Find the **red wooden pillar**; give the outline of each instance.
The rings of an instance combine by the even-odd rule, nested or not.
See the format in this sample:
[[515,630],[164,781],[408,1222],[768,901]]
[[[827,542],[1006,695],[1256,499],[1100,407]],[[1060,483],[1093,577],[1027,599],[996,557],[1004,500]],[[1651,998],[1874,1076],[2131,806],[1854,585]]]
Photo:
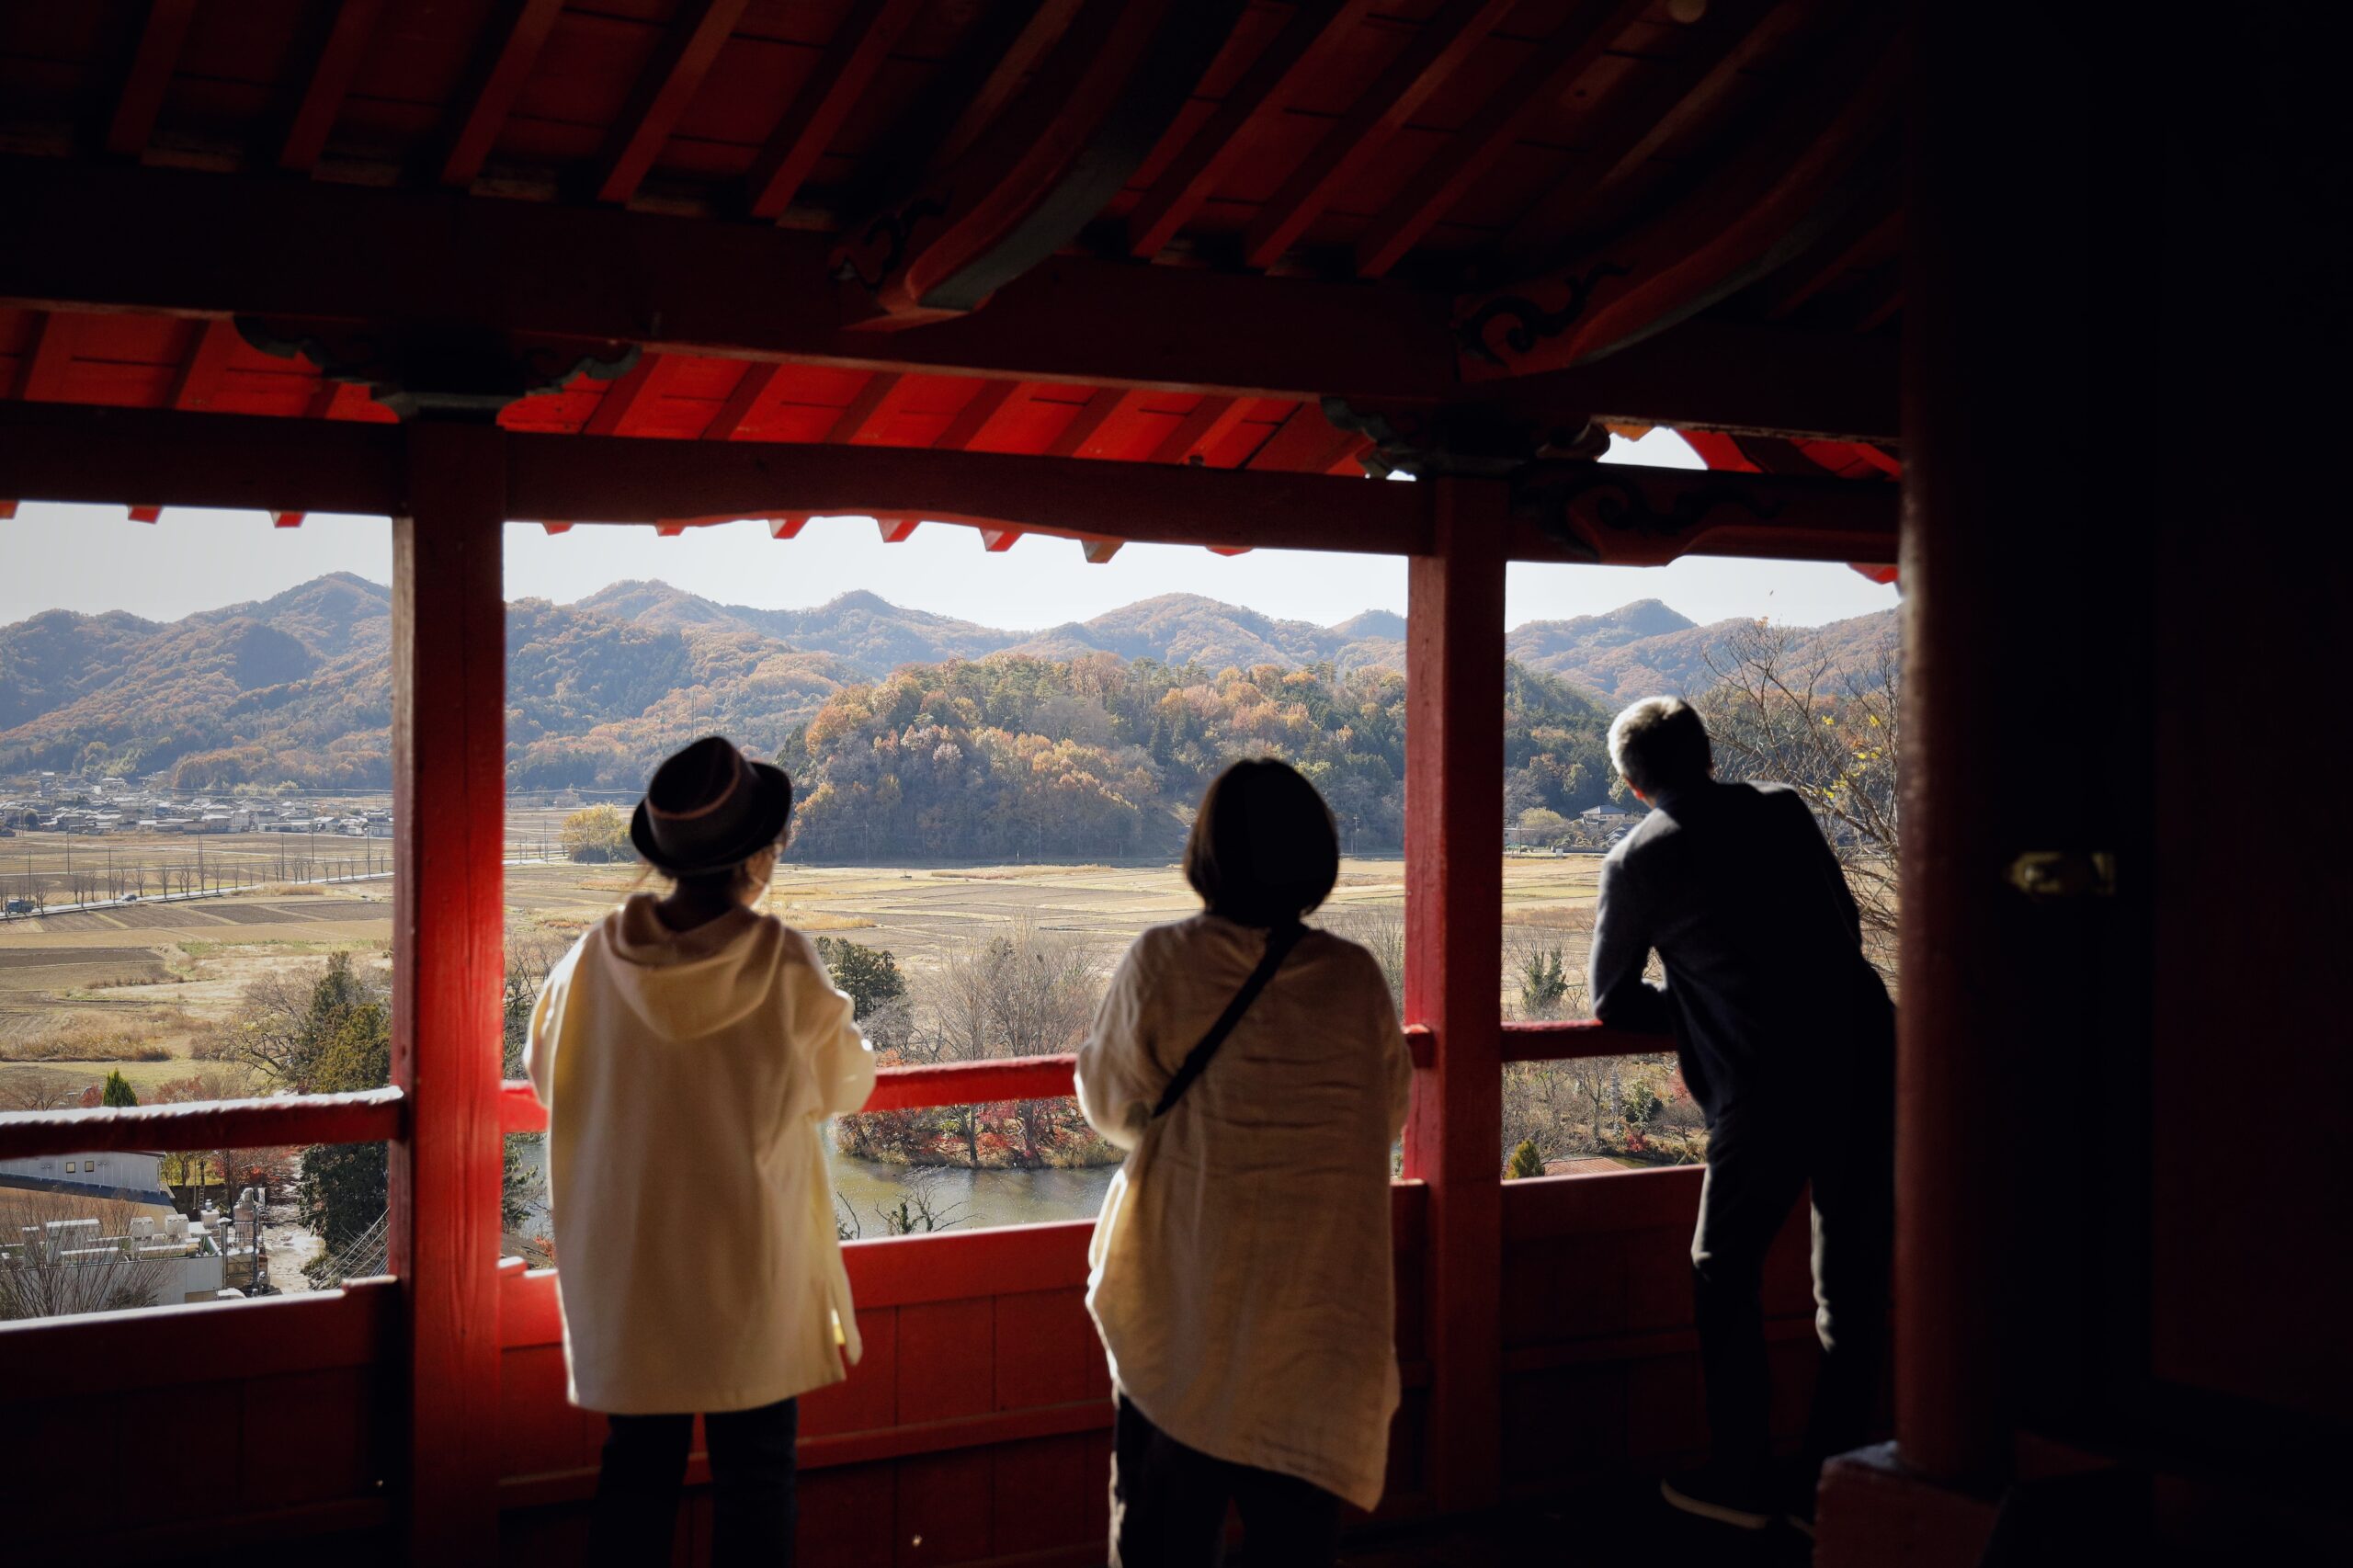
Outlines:
[[408,1094],[409,1138],[392,1149],[391,1266],[401,1280],[408,1340],[408,1525],[411,1559],[442,1564],[486,1562],[495,1553],[498,1382],[499,1094],[505,674],[502,539],[506,493],[504,435],[493,426],[418,423],[408,429],[407,516],[394,518],[393,647],[395,817],[393,1080]]
[[1432,1065],[1418,1074],[1404,1144],[1404,1175],[1428,1183],[1431,1211],[1426,1281],[1432,1391],[1427,1460],[1433,1500],[1446,1511],[1483,1506],[1498,1497],[1501,1434],[1500,953],[1506,500],[1500,483],[1441,479],[1431,483],[1435,552],[1409,561],[1406,766],[1406,1017],[1435,1035]]

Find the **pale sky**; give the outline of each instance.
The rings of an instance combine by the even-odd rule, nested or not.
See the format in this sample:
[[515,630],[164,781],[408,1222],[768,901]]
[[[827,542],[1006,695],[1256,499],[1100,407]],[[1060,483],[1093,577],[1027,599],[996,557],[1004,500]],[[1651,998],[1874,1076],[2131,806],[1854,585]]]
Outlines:
[[[1403,559],[1267,550],[1227,559],[1193,547],[1128,545],[1107,565],[1086,563],[1076,542],[1031,537],[1004,554],[985,554],[970,528],[926,524],[901,545],[883,545],[869,518],[818,518],[796,540],[773,540],[761,522],[735,523],[659,539],[650,528],[583,526],[559,537],[525,524],[507,529],[506,592],[569,603],[620,579],[655,578],[723,603],[803,608],[859,588],[903,606],[1006,629],[1033,629],[1084,619],[1165,592],[1194,592],[1283,618],[1331,624],[1369,608],[1406,609]],[[327,572],[348,571],[382,584],[390,578],[390,532],[383,519],[312,516],[297,529],[273,529],[265,514],[166,508],[159,525],[129,523],[121,507],[27,503],[0,529],[0,625],[55,608],[91,613],[120,608],[157,621],[272,595]],[[1741,615],[1809,626],[1893,607],[1899,596],[1839,565],[1688,557],[1661,569],[1515,564],[1507,581],[1507,623],[1597,614],[1641,598],[1657,598],[1700,623]],[[1608,460],[1697,469],[1699,458],[1672,432],[1655,431],[1636,444],[1615,437]]]

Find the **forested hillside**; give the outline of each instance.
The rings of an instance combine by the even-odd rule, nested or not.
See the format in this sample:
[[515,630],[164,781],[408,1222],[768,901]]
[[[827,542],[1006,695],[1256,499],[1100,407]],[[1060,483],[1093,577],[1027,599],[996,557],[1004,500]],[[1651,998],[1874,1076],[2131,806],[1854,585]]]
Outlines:
[[[1330,797],[1352,847],[1371,851],[1398,844],[1402,809],[1403,618],[1377,610],[1324,628],[1184,594],[1165,596],[1040,633],[997,631],[852,594],[808,611],[720,605],[659,583],[619,583],[573,606],[522,599],[508,607],[509,778],[517,788],[634,791],[660,756],[698,733],[722,731],[788,765],[800,786],[800,848],[813,858],[1159,854],[1177,842],[1199,788],[1226,757],[1272,751],[1296,760]],[[266,599],[160,624],[124,615],[48,613],[0,629],[0,774],[43,767],[168,776],[182,789],[386,787],[390,778],[389,594],[380,585],[340,573]],[[1604,800],[1609,776],[1601,744],[1609,709],[1637,694],[1707,689],[1747,621],[1699,626],[1654,600],[1600,616],[1527,624],[1511,634],[1507,725],[1512,821],[1532,811],[1572,815]],[[1889,615],[1786,633],[1797,656],[1859,664],[1887,639]]]

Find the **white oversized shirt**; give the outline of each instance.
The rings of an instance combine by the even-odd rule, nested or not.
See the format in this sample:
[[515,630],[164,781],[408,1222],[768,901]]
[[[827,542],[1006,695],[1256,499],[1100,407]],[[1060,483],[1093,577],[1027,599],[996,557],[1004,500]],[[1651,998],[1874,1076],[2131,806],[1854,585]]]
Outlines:
[[553,1233],[571,1398],[585,1408],[617,1414],[728,1412],[754,1408],[842,1380],[861,1348],[836,1233],[824,1136],[825,1118],[862,1107],[874,1085],[874,1060],[807,938],[771,917],[741,908],[684,933],[670,932],[641,893],[590,929],[550,973],[532,1017],[527,1067],[539,1099],[548,1107]]
[[1077,1064],[1077,1094],[1089,1121],[1130,1155],[1111,1184],[1091,1244],[1088,1299],[1119,1388],[1154,1425],[1185,1445],[1222,1460],[1299,1477],[1369,1510],[1382,1494],[1390,1422],[1400,1398],[1394,1344],[1391,1153],[1406,1115],[1412,1065],[1379,964],[1364,949],[1319,930],[1306,934],[1198,1079],[1166,1118],[1151,1119],[1162,1089],[1259,961],[1267,933],[1206,915],[1144,931],[1120,965]]

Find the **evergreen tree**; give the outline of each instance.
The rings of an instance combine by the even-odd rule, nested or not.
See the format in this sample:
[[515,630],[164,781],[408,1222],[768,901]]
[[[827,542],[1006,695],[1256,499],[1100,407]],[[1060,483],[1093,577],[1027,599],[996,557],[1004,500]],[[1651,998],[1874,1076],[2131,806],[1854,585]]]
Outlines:
[[1520,971],[1520,994],[1523,1013],[1530,1018],[1551,1017],[1566,995],[1568,983],[1561,949],[1555,949],[1529,954],[1522,961]]
[[879,1006],[904,997],[908,987],[891,950],[860,945],[847,939],[820,937],[814,945],[831,974],[833,983],[853,1000],[855,1019],[866,1021]]
[[[305,1152],[300,1195],[316,1230],[330,1249],[339,1248],[368,1229],[384,1213],[388,1203],[388,1158],[385,1144],[318,1145]],[[366,1000],[342,1012],[320,1043],[312,1080],[314,1092],[335,1093],[381,1087],[389,1082],[390,1060],[389,1012],[381,1003]]]
[[1506,1180],[1523,1179],[1540,1176],[1545,1173],[1543,1160],[1532,1140],[1523,1140],[1513,1151],[1506,1175]]
[[102,1091],[101,1105],[111,1108],[137,1106],[140,1102],[132,1087],[119,1071],[110,1071],[105,1080]]

